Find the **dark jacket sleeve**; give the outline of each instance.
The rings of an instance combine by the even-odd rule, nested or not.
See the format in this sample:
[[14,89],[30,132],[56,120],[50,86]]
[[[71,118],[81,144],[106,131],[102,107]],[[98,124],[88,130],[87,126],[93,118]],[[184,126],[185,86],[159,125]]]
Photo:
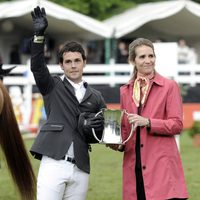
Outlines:
[[53,88],[54,84],[53,78],[52,78],[48,69],[45,62],[44,53],[44,43],[34,43],[32,40],[31,45],[31,70],[33,73],[35,80],[37,86],[42,95],[46,95],[46,94],[50,93]]

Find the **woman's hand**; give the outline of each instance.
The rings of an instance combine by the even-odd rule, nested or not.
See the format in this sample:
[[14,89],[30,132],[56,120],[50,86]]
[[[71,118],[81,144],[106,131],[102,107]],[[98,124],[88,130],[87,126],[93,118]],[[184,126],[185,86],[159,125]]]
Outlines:
[[149,124],[149,119],[147,118],[145,118],[139,115],[135,114],[128,114],[128,115],[127,117],[130,124],[133,125],[133,129],[135,130],[138,126],[148,126]]

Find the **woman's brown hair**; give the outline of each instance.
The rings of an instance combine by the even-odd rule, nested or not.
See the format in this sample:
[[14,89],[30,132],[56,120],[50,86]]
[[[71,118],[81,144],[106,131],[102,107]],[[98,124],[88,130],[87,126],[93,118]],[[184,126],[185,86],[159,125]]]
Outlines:
[[19,191],[23,200],[34,200],[36,192],[36,181],[34,173],[21,135],[15,115],[10,97],[6,88],[0,80],[0,145],[4,155],[5,155],[5,159],[13,180]]

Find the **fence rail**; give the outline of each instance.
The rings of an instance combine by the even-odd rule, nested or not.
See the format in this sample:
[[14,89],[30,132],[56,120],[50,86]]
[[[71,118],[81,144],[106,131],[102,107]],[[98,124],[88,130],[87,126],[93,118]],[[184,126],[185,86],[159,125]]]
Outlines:
[[[84,70],[84,80],[91,84],[96,84],[109,85],[113,86],[119,84],[123,84],[127,82],[130,78],[132,73],[132,67],[128,64],[88,64]],[[177,68],[176,69],[173,75],[169,72],[168,74],[165,70],[165,74],[162,74],[162,70],[160,73],[165,76],[173,79],[182,84],[188,84],[194,86],[200,83],[200,65],[178,65],[173,67]],[[29,64],[25,65],[20,65],[15,68],[9,75],[4,78],[4,85],[18,85],[35,84],[33,76],[30,70]],[[51,74],[62,74],[63,72],[59,65],[48,65]],[[4,65],[4,68],[8,68],[14,65]]]
[[[24,109],[23,114],[23,118],[20,124],[20,130],[29,130],[33,128],[33,127],[37,129],[38,125],[33,124],[30,121],[33,110],[32,99],[32,87],[35,83],[32,73],[30,71],[30,66],[29,62],[25,65],[20,65],[15,68],[8,76],[4,77],[4,84],[8,86],[22,86],[23,90],[22,92]],[[113,86],[126,83],[130,78],[132,73],[133,67],[128,64],[95,64],[97,65],[88,64],[84,70],[84,80],[90,84],[97,85]],[[167,77],[172,78],[180,84],[187,84],[193,86],[200,83],[200,65],[178,65],[173,67],[177,70],[173,70],[173,76],[172,71],[167,73],[166,69],[162,71],[166,74],[162,74],[161,70],[158,72]],[[48,66],[50,73],[55,74],[64,74],[59,65],[50,65]],[[3,68],[9,68],[14,65],[4,65]]]

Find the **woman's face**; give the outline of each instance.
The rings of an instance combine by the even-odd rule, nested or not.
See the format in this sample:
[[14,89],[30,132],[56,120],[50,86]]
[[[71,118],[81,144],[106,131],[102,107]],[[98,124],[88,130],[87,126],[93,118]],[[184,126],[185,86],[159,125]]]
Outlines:
[[136,56],[134,62],[133,60],[133,65],[136,67],[138,72],[143,75],[147,75],[151,74],[154,70],[155,66],[155,60],[156,60],[154,52],[152,48],[148,46],[143,45],[141,46],[136,47],[135,52]]

